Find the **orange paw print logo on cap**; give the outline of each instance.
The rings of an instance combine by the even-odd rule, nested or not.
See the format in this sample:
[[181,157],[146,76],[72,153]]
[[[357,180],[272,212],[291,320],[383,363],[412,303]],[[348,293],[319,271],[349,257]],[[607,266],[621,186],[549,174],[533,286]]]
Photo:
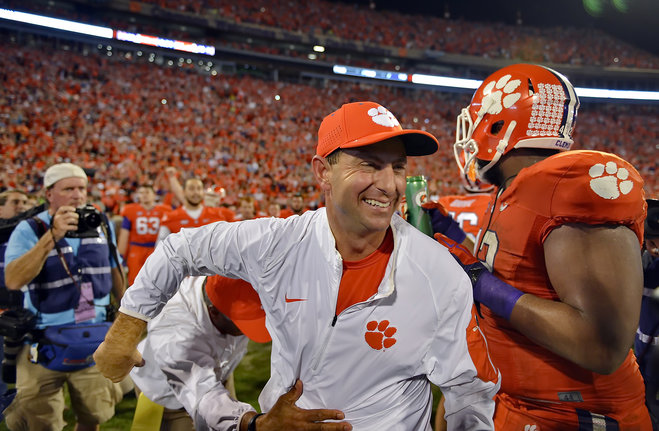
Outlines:
[[395,327],[389,327],[390,322],[387,320],[380,321],[382,322],[372,321],[368,322],[366,326],[367,330],[365,334],[365,339],[369,346],[376,350],[380,350],[392,347],[397,341],[393,336],[397,330]]

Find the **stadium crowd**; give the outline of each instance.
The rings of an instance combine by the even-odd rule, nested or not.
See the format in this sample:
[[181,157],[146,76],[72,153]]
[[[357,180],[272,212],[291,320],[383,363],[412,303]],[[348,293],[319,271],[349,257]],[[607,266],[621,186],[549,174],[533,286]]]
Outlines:
[[[322,40],[327,37],[378,47],[394,48],[399,56],[406,57],[411,50],[429,53],[448,53],[498,59],[516,59],[528,62],[596,66],[608,66],[657,69],[659,65],[657,57],[594,28],[558,27],[543,28],[530,26],[488,22],[475,22],[424,15],[405,14],[393,11],[371,9],[365,5],[353,5],[322,0],[280,2],[275,0],[262,0],[255,2],[223,2],[216,0],[145,0],[141,2],[131,2],[131,10],[139,11],[142,4],[149,4],[168,12],[181,15],[182,21],[189,16],[220,20],[239,24],[243,23],[310,36]],[[175,30],[170,26],[165,35],[162,29],[141,21],[104,18],[102,13],[92,16],[76,11],[64,10],[53,2],[43,5],[9,1],[8,6],[28,10],[125,30],[182,39],[193,39],[198,42],[275,54],[299,56],[304,54],[267,43],[241,43],[221,37],[192,36],[184,30]],[[358,58],[342,58],[330,53],[317,54],[326,60],[347,61],[355,65],[368,65]]]
[[[453,149],[457,113],[469,104],[471,95],[361,83],[321,80],[296,83],[268,80],[245,74],[209,74],[191,64],[156,64],[136,55],[103,55],[83,45],[62,49],[44,38],[18,44],[4,33],[0,35],[0,79],[4,90],[0,94],[0,191],[16,189],[42,197],[45,168],[67,161],[83,166],[88,177],[89,200],[112,216],[120,216],[125,204],[136,200],[140,186],[152,183],[162,202],[172,197],[171,175],[177,172],[180,183],[191,176],[202,180],[203,191],[226,192],[221,202],[237,213],[236,219],[288,214],[325,205],[309,166],[317,141],[318,126],[326,114],[342,104],[358,100],[374,100],[392,110],[403,127],[428,131],[438,138],[441,147],[435,155],[411,158],[407,175],[426,175],[432,200],[464,192],[455,164]],[[295,5],[267,0],[255,4],[202,1],[145,0],[161,7],[206,16],[213,16],[318,35],[326,35],[404,49],[426,49],[498,58],[524,58],[528,61],[600,65],[658,68],[658,59],[597,32],[574,29],[548,29],[472,23],[438,18],[410,16],[315,0]],[[659,143],[659,105],[582,102],[576,129],[574,149],[591,149],[615,153],[633,164],[644,178],[647,198],[659,198],[659,181],[656,174]],[[247,216],[243,209],[247,201],[257,210]],[[503,49],[498,42],[503,36],[512,42]],[[394,28],[384,24],[392,20],[401,24]],[[381,28],[377,35],[364,29]],[[299,198],[298,210],[290,203]]]
[[[209,187],[223,186],[228,192],[226,203],[233,206],[240,196],[251,195],[261,202],[276,201],[285,207],[288,195],[301,191],[311,208],[322,204],[307,167],[322,113],[351,100],[362,99],[377,100],[399,113],[400,124],[429,131],[438,137],[443,146],[437,154],[430,157],[413,158],[410,173],[427,175],[432,195],[460,193],[452,151],[456,113],[469,102],[469,95],[400,89],[364,84],[326,82],[321,86],[267,81],[247,76],[208,75],[186,68],[160,66],[142,61],[34,47],[6,44],[1,53],[0,74],[5,89],[0,106],[0,140],[3,156],[0,189],[20,187],[31,193],[40,190],[42,167],[61,161],[75,161],[93,173],[90,194],[112,212],[118,213],[120,203],[128,200],[139,183],[151,180],[161,189],[166,189],[165,168],[174,165],[185,177],[198,176]],[[659,189],[656,175],[659,123],[656,106],[586,104],[581,110],[575,137],[583,148],[611,151],[631,161],[645,177],[647,196],[657,196]]]

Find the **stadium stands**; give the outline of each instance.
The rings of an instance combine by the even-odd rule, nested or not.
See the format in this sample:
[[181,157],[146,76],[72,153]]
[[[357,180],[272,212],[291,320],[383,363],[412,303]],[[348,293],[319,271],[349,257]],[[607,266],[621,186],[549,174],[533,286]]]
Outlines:
[[[449,54],[497,59],[583,66],[659,69],[659,58],[592,28],[559,27],[545,28],[497,23],[473,22],[371,9],[365,5],[354,5],[324,0],[270,0],[227,2],[216,0],[155,0],[133,1],[126,7],[90,1],[87,8],[73,8],[66,2],[23,2],[11,0],[8,5],[24,10],[54,14],[67,18],[80,19],[131,31],[150,33],[162,32],[165,23],[180,23],[180,26],[167,25],[169,37],[185,38],[193,34],[205,42],[266,53],[305,57],[308,53],[287,48],[292,42],[313,40],[333,47],[333,53],[318,54],[319,59],[364,64],[363,60],[368,54],[428,61]],[[136,18],[129,21],[116,19],[118,10],[127,10]],[[225,35],[247,32],[252,36],[247,43]],[[113,13],[88,13],[96,6],[116,8]],[[336,54],[350,51],[363,54],[361,56]],[[157,17],[158,22],[150,22],[145,16]],[[284,44],[271,43],[276,40],[283,40]],[[195,27],[205,30],[194,32]]]
[[[209,184],[220,184],[228,189],[230,201],[248,193],[264,199],[279,198],[283,203],[287,193],[302,190],[310,192],[309,202],[318,204],[315,183],[306,168],[314,149],[317,129],[323,114],[346,102],[362,99],[376,100],[396,112],[404,126],[425,129],[436,135],[444,145],[437,156],[414,159],[409,172],[429,176],[433,195],[459,192],[451,148],[457,111],[468,103],[468,95],[393,88],[360,83],[321,81],[317,85],[276,82],[241,76],[201,74],[192,68],[160,66],[135,57],[118,56],[110,58],[95,54],[58,50],[45,46],[18,46],[4,39],[0,57],[0,72],[4,90],[1,105],[3,168],[0,187],[24,187],[31,191],[39,189],[44,166],[63,160],[75,161],[94,172],[92,194],[112,207],[126,198],[137,183],[148,178],[158,178],[166,166],[173,165],[190,175],[200,176]],[[657,164],[658,107],[637,105],[587,105],[582,108],[575,136],[579,147],[609,150],[629,159],[646,177],[648,194],[656,197],[659,187],[654,176]]]

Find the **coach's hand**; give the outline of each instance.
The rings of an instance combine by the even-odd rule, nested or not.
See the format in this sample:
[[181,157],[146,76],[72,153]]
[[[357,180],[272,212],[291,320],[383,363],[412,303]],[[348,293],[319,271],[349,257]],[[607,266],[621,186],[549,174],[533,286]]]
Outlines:
[[115,321],[106,335],[105,339],[96,350],[93,357],[100,372],[107,378],[116,383],[121,381],[127,376],[134,366],[144,366],[144,361],[141,355],[136,348],[147,325],[145,321],[127,315],[123,313],[119,312]]
[[[323,422],[326,420],[341,420],[345,417],[344,413],[339,410],[329,409],[303,409],[296,406],[295,403],[299,399],[303,392],[303,383],[298,379],[290,391],[280,397],[270,411],[256,419],[256,430],[263,431],[296,430],[321,431],[348,431],[352,430],[352,426],[347,422]],[[246,431],[246,424],[253,415],[243,419],[240,429]]]
[[488,271],[486,267],[470,252],[462,245],[442,234],[439,233],[434,236],[436,240],[446,247],[459,264],[461,265],[469,277],[473,288],[473,294],[474,300],[478,303],[482,303],[499,316],[509,319],[513,309],[518,300],[524,293],[516,288],[500,280]]

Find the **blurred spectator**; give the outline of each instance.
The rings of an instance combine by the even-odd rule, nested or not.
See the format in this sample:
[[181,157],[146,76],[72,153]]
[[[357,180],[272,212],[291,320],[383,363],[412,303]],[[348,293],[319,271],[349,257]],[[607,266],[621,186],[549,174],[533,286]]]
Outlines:
[[239,198],[239,204],[237,209],[237,213],[235,219],[236,221],[241,220],[248,220],[253,219],[259,217],[258,213],[256,200],[250,196],[244,196]]
[[271,217],[281,217],[282,212],[281,205],[275,201],[271,201],[268,205],[267,210],[267,215]]

